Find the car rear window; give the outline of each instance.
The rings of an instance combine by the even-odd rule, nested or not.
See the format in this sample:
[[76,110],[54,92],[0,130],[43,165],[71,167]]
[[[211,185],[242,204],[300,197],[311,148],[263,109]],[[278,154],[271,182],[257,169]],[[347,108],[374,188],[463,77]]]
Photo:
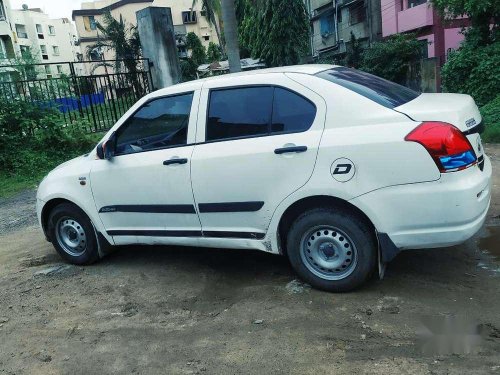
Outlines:
[[342,67],[338,67],[315,74],[319,77],[327,80],[349,89],[386,107],[392,109],[408,102],[418,97],[420,93],[403,86],[365,72],[354,69]]

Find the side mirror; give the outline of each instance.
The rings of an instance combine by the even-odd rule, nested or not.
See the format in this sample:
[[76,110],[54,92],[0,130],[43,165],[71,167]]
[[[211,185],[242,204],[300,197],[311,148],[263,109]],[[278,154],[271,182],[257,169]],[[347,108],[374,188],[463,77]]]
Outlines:
[[114,131],[106,141],[99,144],[96,149],[97,157],[102,160],[104,159],[109,160],[113,157],[115,153],[116,143],[116,135]]

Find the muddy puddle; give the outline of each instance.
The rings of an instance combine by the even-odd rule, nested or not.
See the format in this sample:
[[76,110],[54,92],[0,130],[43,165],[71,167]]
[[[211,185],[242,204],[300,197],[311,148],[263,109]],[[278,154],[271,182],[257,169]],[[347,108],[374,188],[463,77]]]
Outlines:
[[483,269],[492,271],[496,274],[500,275],[500,226],[490,226],[485,228],[486,230],[485,236],[479,239],[478,246],[480,250],[490,258],[494,262],[480,261],[478,264],[479,267]]
[[500,260],[500,226],[490,226],[485,228],[488,232],[486,236],[480,239],[478,246],[482,251],[484,251]]

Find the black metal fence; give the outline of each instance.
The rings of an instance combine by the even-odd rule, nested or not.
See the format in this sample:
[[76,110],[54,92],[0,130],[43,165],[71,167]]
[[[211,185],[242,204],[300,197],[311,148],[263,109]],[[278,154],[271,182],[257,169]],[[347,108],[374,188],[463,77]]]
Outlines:
[[60,113],[62,123],[69,125],[76,121],[83,122],[89,132],[97,132],[107,130],[139,99],[146,94],[154,90],[149,67],[149,62],[146,58],[137,60],[112,60],[90,61],[38,64],[10,65],[0,66],[0,97],[9,100],[22,100],[30,102],[42,108],[53,108]]

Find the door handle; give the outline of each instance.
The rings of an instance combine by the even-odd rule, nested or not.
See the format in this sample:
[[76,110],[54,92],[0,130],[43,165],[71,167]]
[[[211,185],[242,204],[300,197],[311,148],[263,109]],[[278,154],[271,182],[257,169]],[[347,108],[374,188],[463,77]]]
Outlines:
[[189,161],[188,160],[187,158],[173,158],[171,159],[170,159],[163,161],[163,165],[168,166],[166,165],[181,164],[185,164]]
[[307,146],[291,146],[289,147],[278,148],[273,151],[276,154],[295,153],[299,153],[307,151]]

